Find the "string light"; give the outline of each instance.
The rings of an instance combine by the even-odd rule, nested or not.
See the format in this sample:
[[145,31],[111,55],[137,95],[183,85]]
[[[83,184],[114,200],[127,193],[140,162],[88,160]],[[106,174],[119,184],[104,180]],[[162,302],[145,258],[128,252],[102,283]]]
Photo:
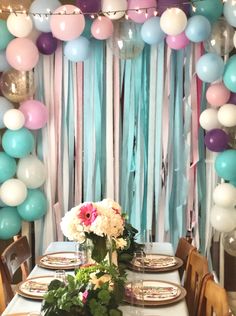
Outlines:
[[[31,15],[35,17],[35,16],[39,16],[39,17],[43,16],[48,17],[48,15],[75,15],[80,14],[89,15],[93,20],[98,14],[99,16],[105,14],[109,16],[110,15],[114,15],[118,13],[125,13],[125,18],[128,19],[128,12],[132,11],[136,11],[139,14],[144,13],[147,18],[148,16],[148,10],[154,10],[153,15],[156,16],[158,15],[158,8],[156,7],[151,7],[135,8],[131,8],[125,11],[124,10],[120,10],[95,12],[88,12],[84,13],[78,8],[77,8],[72,12],[68,12],[64,10],[60,12],[53,12],[52,13],[50,9],[47,9],[47,12],[32,12],[24,10],[13,10],[11,6],[9,5],[6,9],[2,8],[0,8],[0,13],[6,13],[10,14],[13,13],[16,15],[25,14],[29,16]],[[173,4],[172,7],[177,7],[181,5],[185,5],[189,4],[191,5],[194,12],[196,11],[196,3],[204,1],[205,0],[194,0],[196,1],[190,0],[192,1],[189,1]],[[220,0],[224,3],[228,1],[229,0]],[[163,7],[165,6],[164,4]]]

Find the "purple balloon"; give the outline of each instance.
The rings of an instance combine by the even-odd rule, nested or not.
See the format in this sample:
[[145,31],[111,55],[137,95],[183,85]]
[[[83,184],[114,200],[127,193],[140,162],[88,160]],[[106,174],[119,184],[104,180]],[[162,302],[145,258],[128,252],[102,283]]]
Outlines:
[[231,92],[230,98],[227,103],[234,104],[236,105],[236,93]]
[[190,14],[190,2],[188,3],[187,1],[183,0],[175,1],[177,0],[158,0],[157,3],[158,15],[160,15],[168,8],[177,7],[181,9],[188,15]]
[[76,6],[85,14],[92,13],[96,13],[101,11],[101,0],[76,0]]
[[40,53],[47,55],[53,54],[56,51],[57,47],[57,39],[53,37],[52,33],[48,32],[50,33],[41,33],[37,39],[36,44],[38,49]]
[[208,149],[214,152],[220,152],[225,150],[229,148],[228,141],[229,143],[229,135],[224,131],[220,129],[212,129],[206,133],[204,141],[205,141],[205,144]]

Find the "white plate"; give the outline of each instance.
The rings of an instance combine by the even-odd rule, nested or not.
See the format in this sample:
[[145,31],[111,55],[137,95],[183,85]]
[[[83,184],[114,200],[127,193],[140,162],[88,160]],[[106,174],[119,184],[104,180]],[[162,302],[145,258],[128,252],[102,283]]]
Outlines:
[[77,260],[75,256],[75,252],[54,252],[56,253],[51,253],[45,254],[45,255],[38,258],[37,263],[39,266],[50,269],[73,269],[78,266],[79,266],[80,263]]
[[49,285],[51,281],[55,279],[52,275],[47,275],[49,276],[39,276],[27,279],[27,280],[22,282],[18,285],[16,289],[17,293],[28,298],[39,299],[43,299],[44,294],[48,291],[48,285]]

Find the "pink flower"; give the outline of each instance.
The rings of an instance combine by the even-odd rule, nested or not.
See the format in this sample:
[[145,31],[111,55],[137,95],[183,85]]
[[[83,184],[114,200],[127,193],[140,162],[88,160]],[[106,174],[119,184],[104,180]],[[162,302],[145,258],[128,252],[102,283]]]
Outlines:
[[92,203],[84,203],[80,208],[79,212],[77,214],[78,217],[85,226],[88,226],[92,224],[96,218],[97,216],[97,211],[95,207],[94,207]]
[[84,293],[83,291],[82,297],[82,301],[84,305],[85,304],[87,300],[88,294],[89,294],[87,290],[86,289]]

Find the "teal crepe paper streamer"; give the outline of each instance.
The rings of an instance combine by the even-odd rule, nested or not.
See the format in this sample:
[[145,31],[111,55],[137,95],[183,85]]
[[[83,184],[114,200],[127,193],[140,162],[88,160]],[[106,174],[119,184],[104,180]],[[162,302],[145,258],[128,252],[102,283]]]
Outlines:
[[[164,47],[165,43],[163,42],[159,44],[157,48],[158,52],[157,59],[158,57],[157,75],[156,98],[156,120],[155,143],[155,164],[154,168],[155,176],[155,185],[154,189],[155,193],[155,216],[158,220],[159,206],[159,201],[158,201],[162,187],[161,171],[162,169],[162,128],[165,128],[162,123],[163,109],[163,101],[164,81],[165,83],[164,76],[164,70],[165,52]],[[156,234],[158,233],[158,223],[157,221]]]
[[173,147],[174,127],[174,112],[175,90],[175,75],[176,55],[176,51],[172,50],[170,58],[170,85],[169,108],[169,130],[168,145],[167,172],[168,176],[167,177],[166,191],[165,204],[165,231],[172,237],[171,233],[173,228],[172,225],[172,215],[174,211],[174,190],[176,186],[176,183],[174,175],[174,163],[173,159],[174,153]]

